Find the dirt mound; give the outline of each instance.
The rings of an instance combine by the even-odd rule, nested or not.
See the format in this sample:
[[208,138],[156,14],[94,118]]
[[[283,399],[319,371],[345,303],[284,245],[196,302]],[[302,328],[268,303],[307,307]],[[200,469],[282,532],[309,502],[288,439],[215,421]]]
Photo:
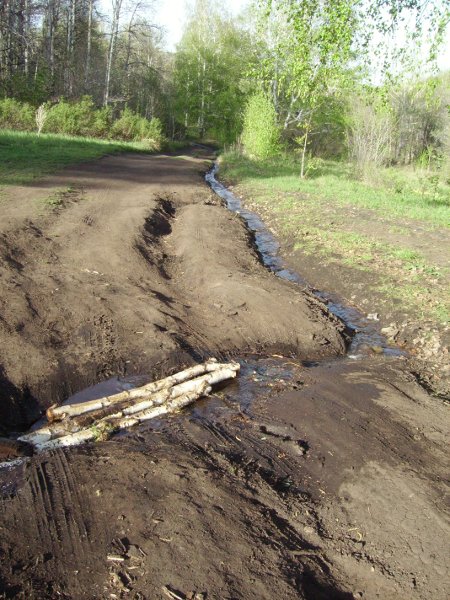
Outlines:
[[[215,201],[201,179],[207,164],[197,158],[134,156],[109,157],[62,173],[36,185],[34,198],[29,188],[10,190],[11,198],[3,203],[5,218],[1,220],[0,237],[2,296],[0,303],[0,381],[2,393],[0,417],[5,430],[26,428],[43,409],[100,380],[116,374],[144,373],[151,377],[209,354],[225,355],[264,348],[287,349],[302,357],[333,355],[345,351],[341,325],[330,318],[324,307],[292,286],[275,280],[260,264],[242,222]],[[68,188],[84,190],[56,208],[44,203],[51,191]]]

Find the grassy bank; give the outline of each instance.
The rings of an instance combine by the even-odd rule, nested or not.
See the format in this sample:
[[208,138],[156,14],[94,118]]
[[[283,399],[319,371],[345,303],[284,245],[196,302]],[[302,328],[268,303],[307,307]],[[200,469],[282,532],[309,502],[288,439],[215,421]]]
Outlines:
[[363,181],[356,177],[354,166],[349,163],[334,161],[316,161],[305,179],[299,177],[300,168],[298,158],[290,155],[264,161],[253,161],[235,152],[228,152],[222,158],[222,175],[231,180],[237,181],[263,194],[287,194],[298,193],[307,198],[329,201],[343,205],[349,204],[370,209],[395,216],[426,221],[441,226],[450,226],[450,173],[446,181],[436,173],[409,167],[385,169],[374,171],[367,182]]
[[[374,173],[370,182],[356,179],[351,164],[321,160],[305,180],[300,179],[298,161],[287,156],[260,162],[252,161],[236,153],[226,153],[221,158],[220,177],[237,185],[235,191],[244,197],[246,204],[258,211],[281,238],[289,241],[289,247],[304,257],[304,261],[314,265],[310,282],[314,285],[320,283],[314,279],[321,270],[328,273],[327,285],[336,285],[334,291],[352,300],[372,307],[371,312],[379,311],[396,319],[422,321],[429,320],[441,326],[448,324],[450,309],[450,276],[447,258],[450,252],[450,184],[434,174],[412,169],[384,169]],[[347,281],[344,287],[339,279]]]
[[140,142],[114,142],[92,138],[72,137],[54,134],[43,134],[39,136],[33,133],[0,130],[0,186],[25,184],[37,178],[69,165],[95,159],[105,155],[129,151],[141,151]]

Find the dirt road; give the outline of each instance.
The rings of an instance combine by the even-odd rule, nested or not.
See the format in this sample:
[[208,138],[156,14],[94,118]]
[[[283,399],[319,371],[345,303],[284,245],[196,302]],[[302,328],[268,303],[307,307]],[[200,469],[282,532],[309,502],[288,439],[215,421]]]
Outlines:
[[0,471],[0,589],[6,598],[145,598],[250,599],[275,598],[445,598],[450,580],[445,560],[449,529],[445,516],[445,439],[448,429],[444,405],[426,394],[404,368],[403,359],[369,358],[357,363],[345,358],[344,328],[318,300],[295,285],[275,277],[262,266],[243,222],[224,208],[203,183],[204,158],[129,155],[112,157],[68,170],[33,187],[11,190],[0,206],[0,274],[2,285],[0,308],[1,421],[4,435],[28,427],[45,407],[107,377],[138,374],[150,379],[211,355],[238,357],[243,367],[238,380],[180,415],[138,428],[109,442],[39,455]]

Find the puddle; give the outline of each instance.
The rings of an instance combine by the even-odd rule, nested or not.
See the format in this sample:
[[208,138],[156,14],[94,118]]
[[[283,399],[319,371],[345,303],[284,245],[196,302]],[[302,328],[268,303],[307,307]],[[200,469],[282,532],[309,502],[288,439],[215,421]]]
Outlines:
[[369,352],[371,347],[380,348],[383,354],[393,356],[403,356],[404,352],[395,347],[389,345],[386,339],[378,330],[372,321],[355,308],[345,304],[332,294],[316,290],[298,273],[289,268],[279,254],[280,245],[257,214],[243,207],[241,200],[216,179],[218,168],[217,163],[205,176],[206,181],[217,195],[225,201],[228,209],[240,215],[254,235],[255,242],[264,264],[268,268],[279,277],[307,288],[317,297],[326,303],[329,310],[346,324],[352,335],[352,340],[348,349],[348,355],[352,358],[364,357]]
[[[138,426],[135,431],[145,432],[151,430],[163,431],[171,429],[177,420],[192,419],[204,422],[214,420],[218,415],[232,418],[238,415],[252,416],[252,406],[255,401],[259,402],[267,396],[278,390],[297,389],[303,385],[301,374],[305,367],[302,363],[293,361],[288,357],[284,358],[279,356],[266,358],[256,357],[238,360],[241,367],[238,376],[234,379],[215,386],[210,396],[198,400],[180,412],[151,420]],[[117,436],[127,436],[130,432],[124,431],[117,434]]]

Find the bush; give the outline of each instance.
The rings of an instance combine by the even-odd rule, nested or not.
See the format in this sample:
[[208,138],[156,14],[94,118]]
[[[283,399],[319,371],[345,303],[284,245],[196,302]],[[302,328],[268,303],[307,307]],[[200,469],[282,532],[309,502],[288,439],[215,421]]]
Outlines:
[[112,109],[109,107],[104,107],[99,109],[94,112],[92,123],[91,135],[95,137],[104,138],[109,138],[112,122]]
[[46,123],[44,128],[46,132],[57,133],[69,135],[75,135],[88,136],[93,135],[94,119],[95,108],[92,99],[86,96],[77,102],[68,102],[63,99],[57,104],[49,108]]
[[4,129],[23,130],[34,130],[35,126],[35,111],[32,106],[26,103],[21,103],[11,98],[0,100],[0,128]]
[[259,92],[250,97],[245,110],[244,119],[244,126],[242,136],[242,142],[246,154],[251,158],[262,159],[268,158],[279,154],[280,150],[280,131],[276,121],[276,113],[272,102],[268,96],[262,92]]
[[360,176],[371,177],[372,171],[389,163],[394,125],[392,121],[392,117],[388,109],[360,101],[356,99],[353,104],[348,133],[348,141],[350,156],[354,160]]
[[149,120],[142,117],[128,108],[125,108],[119,118],[113,124],[111,130],[111,137],[115,139],[121,139],[127,141],[141,141],[146,149],[158,149],[163,141],[162,126],[160,120],[156,118]]
[[18,130],[34,131],[41,126],[42,131],[46,132],[73,136],[94,137],[106,139],[117,139],[127,141],[137,141],[142,149],[149,150],[159,150],[163,141],[162,124],[158,118],[149,120],[127,108],[124,109],[117,120],[113,121],[112,111],[111,107],[96,108],[91,98],[86,96],[77,102],[69,102],[64,99],[52,106],[46,105],[41,105],[37,112],[32,106],[10,99],[0,100],[0,128]]

